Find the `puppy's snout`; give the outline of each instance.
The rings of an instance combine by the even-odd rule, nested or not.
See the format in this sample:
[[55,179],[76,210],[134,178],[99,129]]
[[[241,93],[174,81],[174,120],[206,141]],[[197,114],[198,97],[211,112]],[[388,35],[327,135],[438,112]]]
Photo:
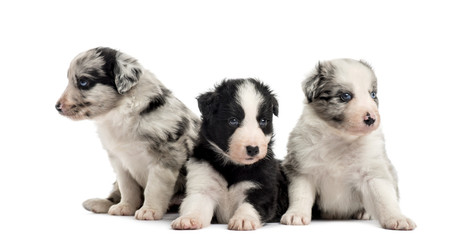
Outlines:
[[376,118],[375,114],[370,114],[368,111],[367,113],[364,117],[364,123],[368,126],[370,126],[375,123],[376,119]]
[[259,147],[257,146],[247,146],[246,149],[247,155],[251,157],[253,157],[259,154]]
[[60,102],[60,101],[56,103],[55,108],[59,113],[62,113],[62,104]]

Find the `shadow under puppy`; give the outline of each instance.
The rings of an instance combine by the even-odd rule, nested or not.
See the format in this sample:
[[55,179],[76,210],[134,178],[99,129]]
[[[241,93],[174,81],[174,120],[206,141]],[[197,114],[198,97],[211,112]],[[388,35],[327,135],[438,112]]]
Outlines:
[[317,217],[332,219],[370,219],[371,216],[379,221],[384,228],[390,229],[411,230],[416,227],[415,223],[401,213],[398,202],[398,194],[397,175],[385,151],[384,138],[380,127],[380,116],[378,111],[377,80],[372,68],[365,62],[348,59],[338,59],[319,63],[312,76],[306,79],[302,84],[306,99],[304,110],[296,126],[290,134],[286,159],[283,163],[289,180],[289,209],[280,221],[284,224],[301,225],[310,223],[312,216],[312,205]]
[[200,123],[200,119],[172,94],[155,76],[140,65],[137,60],[123,53],[110,48],[99,47],[81,53],[72,60],[68,73],[68,86],[56,105],[57,112],[74,120],[91,119],[95,121],[102,144],[109,155],[109,159],[117,177],[117,181],[108,199],[89,199],[82,204],[87,210],[97,213],[108,213],[114,215],[132,215],[141,220],[157,220],[163,217],[175,192],[182,192],[184,183],[183,166],[191,154],[196,141]]
[[285,176],[281,172],[279,161],[275,159],[271,148],[273,132],[272,117],[278,114],[278,103],[275,97],[267,86],[254,79],[226,80],[216,86],[214,91],[208,92],[199,96],[198,101],[199,108],[202,114],[202,123],[198,143],[194,150],[194,156],[187,164],[188,173],[187,177],[186,196],[180,208],[180,217],[172,222],[172,229],[199,229],[209,225],[214,215],[218,223],[228,223],[228,228],[232,230],[254,230],[261,227],[263,223],[279,219],[287,207],[287,185]]

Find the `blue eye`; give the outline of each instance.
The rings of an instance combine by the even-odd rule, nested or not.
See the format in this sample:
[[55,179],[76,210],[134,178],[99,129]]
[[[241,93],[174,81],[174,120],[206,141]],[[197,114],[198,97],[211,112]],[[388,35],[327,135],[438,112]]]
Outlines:
[[340,94],[340,99],[344,102],[348,102],[352,99],[352,95],[349,93],[344,93]]
[[238,127],[239,125],[239,120],[236,118],[231,118],[228,120],[228,124],[233,127]]
[[377,97],[376,94],[377,96],[376,91],[375,93],[374,91],[370,93],[371,98],[374,99]]
[[267,126],[268,122],[268,120],[264,118],[262,118],[261,120],[260,118],[259,125],[261,128],[262,128],[266,126]]
[[80,79],[79,82],[78,82],[81,87],[85,87],[89,85],[89,81],[85,79]]

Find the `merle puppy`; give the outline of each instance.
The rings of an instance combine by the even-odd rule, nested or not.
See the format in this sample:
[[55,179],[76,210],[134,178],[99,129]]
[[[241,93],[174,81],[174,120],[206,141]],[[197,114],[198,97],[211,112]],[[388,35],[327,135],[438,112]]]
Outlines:
[[228,223],[228,228],[232,230],[254,230],[261,227],[263,223],[279,218],[286,208],[287,203],[286,186],[286,180],[281,171],[279,161],[275,159],[271,148],[273,132],[272,117],[278,114],[278,102],[269,88],[255,79],[226,80],[216,86],[214,90],[198,96],[198,101],[203,121],[199,137],[199,142],[195,148],[194,155],[187,164],[188,173],[187,180],[187,195],[180,208],[180,217],[173,221],[172,228],[177,229],[199,229],[209,225],[214,215],[218,223]]
[[62,115],[75,120],[90,119],[95,121],[102,144],[108,153],[111,164],[117,176],[117,181],[111,194],[107,199],[89,199],[82,204],[87,210],[98,213],[108,213],[114,215],[133,215],[140,220],[157,220],[163,217],[175,192],[183,187],[184,177],[180,172],[184,164],[192,153],[192,149],[197,138],[200,120],[181,102],[151,73],[140,65],[137,60],[119,51],[109,48],[98,47],[81,53],[72,60],[68,72],[68,86],[56,105],[57,111]]
[[288,153],[283,164],[290,182],[289,189],[289,208],[280,223],[291,225],[302,225],[309,224],[312,218],[312,206],[315,211],[313,217],[332,219],[376,219],[385,229],[412,230],[417,225],[400,211],[398,200],[398,191],[397,174],[385,151],[384,137],[380,127],[381,118],[378,110],[377,79],[372,69],[366,62],[349,59],[336,59],[319,63],[311,76],[302,83],[305,99],[304,110],[296,126],[291,133],[288,144]]

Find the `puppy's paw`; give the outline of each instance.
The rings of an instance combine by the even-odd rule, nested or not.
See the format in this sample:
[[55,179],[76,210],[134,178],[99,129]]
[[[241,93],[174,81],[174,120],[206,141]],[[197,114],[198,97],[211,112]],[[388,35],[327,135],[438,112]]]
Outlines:
[[250,216],[233,216],[229,221],[228,225],[228,229],[233,230],[241,230],[245,231],[250,230],[255,230],[261,227],[262,226],[260,221],[258,218]]
[[93,199],[89,199],[83,202],[82,205],[85,209],[94,213],[108,213],[108,212],[110,208],[114,203],[106,199],[95,198]]
[[381,222],[382,227],[386,229],[395,230],[412,230],[416,228],[417,227],[415,223],[410,219],[404,216],[396,216],[398,217],[393,217],[386,219],[382,221]]
[[155,209],[144,206],[138,210],[135,214],[135,218],[139,220],[161,220],[164,214],[160,211],[158,211]]
[[281,219],[281,223],[287,225],[306,225],[310,224],[311,220],[311,215],[307,214],[303,214],[296,212],[290,212],[288,211],[283,215]]
[[193,216],[182,216],[176,219],[171,223],[171,227],[176,230],[193,230],[200,229],[204,227],[204,225],[201,219],[197,217]]
[[353,219],[362,220],[370,220],[372,219],[371,215],[370,215],[364,210],[365,211],[361,211],[357,213],[352,217]]
[[135,214],[136,208],[126,203],[121,203],[111,206],[108,212],[108,214],[112,215],[125,216],[131,216]]

